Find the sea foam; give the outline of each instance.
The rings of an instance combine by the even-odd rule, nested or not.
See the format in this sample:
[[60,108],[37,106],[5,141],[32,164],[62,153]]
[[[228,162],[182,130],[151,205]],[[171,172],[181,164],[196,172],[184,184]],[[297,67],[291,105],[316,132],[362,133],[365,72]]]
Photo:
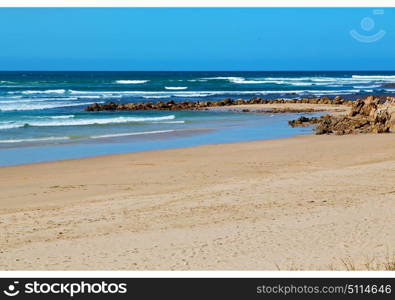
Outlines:
[[[84,103],[55,103],[29,104],[21,104],[15,103],[8,105],[0,105],[0,111],[21,111],[38,110],[51,109],[65,107],[81,106],[96,103],[94,102],[86,102]],[[104,102],[100,102],[98,103],[102,103]]]
[[168,90],[184,90],[188,88],[189,87],[169,87],[165,86],[165,89]]
[[64,140],[70,139],[70,137],[63,136],[65,137],[49,137],[39,138],[21,139],[16,139],[0,140],[0,143],[13,143],[30,142],[34,142],[47,141]]
[[146,83],[150,80],[116,80],[118,81],[114,81],[118,84],[141,84]]
[[[66,93],[66,90],[64,89],[54,89],[52,90],[28,90],[20,92],[23,94],[62,94]],[[17,93],[15,92],[9,92],[12,93]]]
[[173,130],[158,130],[156,131],[147,131],[139,132],[123,133],[113,134],[101,135],[91,136],[90,138],[94,139],[105,138],[119,137],[128,136],[143,135],[150,134],[169,133],[175,131]]
[[24,127],[42,127],[65,126],[72,126],[95,125],[101,125],[112,124],[127,123],[150,122],[171,120],[175,119],[175,115],[167,115],[169,116],[155,117],[123,117],[105,118],[83,119],[69,118],[57,119],[53,119],[42,121],[32,120],[17,122],[19,123],[8,124],[8,126],[14,126],[11,128]]

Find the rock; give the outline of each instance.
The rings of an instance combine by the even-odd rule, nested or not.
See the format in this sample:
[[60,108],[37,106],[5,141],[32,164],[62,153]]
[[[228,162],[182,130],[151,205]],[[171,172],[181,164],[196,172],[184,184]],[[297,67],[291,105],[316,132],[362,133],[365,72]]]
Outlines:
[[340,96],[336,96],[333,101],[332,103],[336,105],[344,104],[343,103],[343,101]]
[[315,117],[309,118],[302,116],[301,117],[295,120],[289,121],[288,124],[292,127],[304,127],[309,126],[313,124],[316,124],[319,120],[320,119]]
[[[315,119],[314,122],[316,124],[315,131],[316,134],[332,134],[339,135],[365,133],[382,133],[395,132],[395,103],[394,99],[381,99],[370,96],[364,99],[358,100],[352,103],[351,110],[349,114],[345,116],[340,116],[326,115]],[[311,119],[302,117],[297,120],[291,121],[289,122],[290,126],[302,126],[305,124],[312,124]]]
[[[158,101],[155,103],[147,102],[118,104],[114,102],[110,102],[103,104],[94,103],[85,108],[86,111],[103,111],[126,110],[189,110],[206,109],[207,107],[228,106],[234,105],[257,104],[266,104],[295,103],[324,104],[344,104],[351,105],[352,101],[341,100],[340,97],[336,97],[332,102],[328,97],[316,98],[309,98],[286,100],[281,98],[268,100],[257,97],[247,100],[241,99],[233,100],[230,98],[226,98],[222,100],[214,101],[185,101],[177,102],[173,100],[170,100],[166,102]],[[280,108],[278,112],[282,112]]]
[[224,104],[225,105],[232,105],[233,104],[233,100],[229,98],[227,98],[222,101]]

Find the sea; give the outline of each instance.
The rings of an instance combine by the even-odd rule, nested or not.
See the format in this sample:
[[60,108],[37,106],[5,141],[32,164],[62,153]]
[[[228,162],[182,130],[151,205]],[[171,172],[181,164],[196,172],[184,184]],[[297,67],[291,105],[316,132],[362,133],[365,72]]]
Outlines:
[[200,101],[217,100],[225,98],[244,99],[259,97],[268,99],[279,98],[290,99],[321,96],[333,97],[339,95],[346,99],[356,99],[370,94],[395,96],[395,72],[373,71],[363,72],[185,72],[37,72],[19,71],[21,72],[0,72],[0,166],[23,164],[110,154],[155,150],[190,146],[281,138],[311,133],[312,128],[290,128],[287,123],[301,114],[271,114],[218,111],[141,111],[119,112],[85,112],[84,108],[91,103],[104,103],[110,101],[121,103],[167,101]]

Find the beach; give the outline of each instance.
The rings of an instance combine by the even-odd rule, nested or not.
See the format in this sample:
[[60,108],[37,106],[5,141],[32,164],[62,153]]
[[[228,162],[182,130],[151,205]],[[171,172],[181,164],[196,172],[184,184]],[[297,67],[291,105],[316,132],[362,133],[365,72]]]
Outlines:
[[373,269],[386,270],[395,253],[395,188],[393,182],[395,174],[395,139],[393,134],[363,134],[340,136],[319,136],[309,135],[273,140],[207,145],[177,149],[161,150],[5,167],[0,167],[0,269],[5,270],[322,270]]

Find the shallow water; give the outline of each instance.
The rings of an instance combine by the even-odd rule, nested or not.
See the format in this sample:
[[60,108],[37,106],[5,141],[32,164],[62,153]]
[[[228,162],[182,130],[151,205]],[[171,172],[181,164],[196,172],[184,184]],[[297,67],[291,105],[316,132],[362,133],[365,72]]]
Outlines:
[[395,73],[387,72],[0,72],[0,165],[7,165],[90,156],[97,155],[190,146],[194,145],[280,138],[300,134],[308,133],[310,129],[295,129],[288,127],[287,121],[298,116],[292,115],[247,114],[226,112],[152,111],[114,112],[84,112],[84,106],[96,102],[114,101],[121,103],[147,101],[166,101],[171,99],[177,101],[217,100],[226,97],[247,99],[256,96],[271,98],[282,97],[286,99],[327,95],[331,96],[340,95],[351,98],[373,93],[387,95],[394,95]]

